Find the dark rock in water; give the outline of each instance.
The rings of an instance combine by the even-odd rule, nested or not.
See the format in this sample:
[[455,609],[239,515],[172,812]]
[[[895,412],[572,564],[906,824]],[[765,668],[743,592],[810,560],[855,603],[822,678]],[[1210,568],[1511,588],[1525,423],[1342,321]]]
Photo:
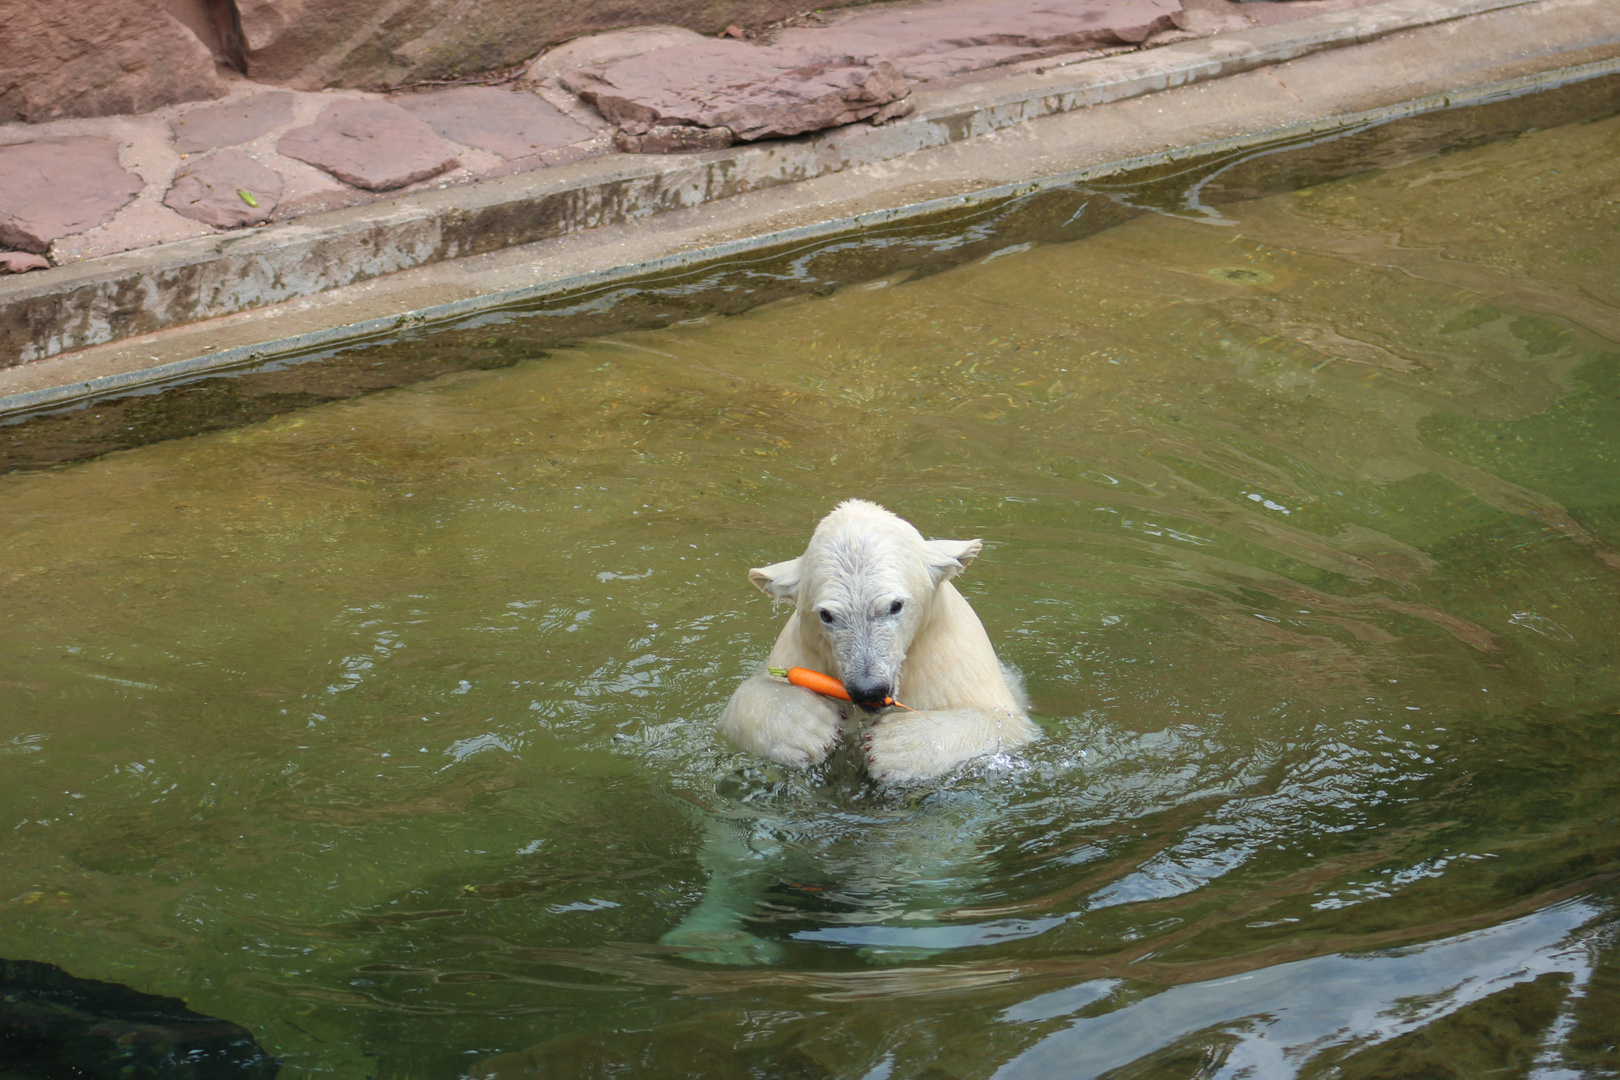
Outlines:
[[281,1064],[258,1046],[251,1033],[237,1024],[193,1012],[179,999],[149,995],[120,984],[77,978],[53,965],[29,961],[0,960],[0,1072],[9,1080],[59,1080],[70,1077],[86,1080],[273,1080]]
[[374,191],[392,190],[456,167],[458,163],[451,148],[425,122],[392,103],[370,100],[344,100],[327,107],[312,125],[291,130],[279,140],[277,152],[313,164],[348,184]]
[[183,215],[220,228],[233,228],[268,221],[282,193],[283,181],[279,174],[259,163],[242,151],[226,149],[183,167],[165,197],[163,203]]

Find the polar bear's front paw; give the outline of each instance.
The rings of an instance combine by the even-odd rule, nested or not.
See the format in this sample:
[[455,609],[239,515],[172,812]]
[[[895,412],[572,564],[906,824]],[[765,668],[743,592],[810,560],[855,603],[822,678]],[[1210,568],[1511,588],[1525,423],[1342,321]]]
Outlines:
[[840,742],[844,734],[843,719],[838,711],[816,702],[810,702],[800,706],[796,703],[782,710],[773,724],[775,739],[766,756],[783,763],[807,767],[821,763]]
[[866,754],[872,776],[881,781],[902,781],[922,779],[938,775],[956,763],[956,759],[942,749],[938,724],[926,716],[916,713],[897,714],[891,713],[872,726],[864,736]]
[[826,699],[807,690],[760,676],[745,681],[734,694],[722,719],[723,732],[734,744],[747,751],[785,764],[802,767],[814,766],[824,760],[842,738],[844,718],[840,710]]

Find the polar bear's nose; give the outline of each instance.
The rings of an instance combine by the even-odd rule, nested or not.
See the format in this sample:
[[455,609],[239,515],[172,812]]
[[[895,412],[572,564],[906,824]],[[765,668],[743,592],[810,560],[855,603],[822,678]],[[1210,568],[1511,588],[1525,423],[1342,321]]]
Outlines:
[[845,681],[845,689],[854,703],[869,711],[874,711],[888,704],[892,695],[892,687],[883,681],[874,679],[854,678]]

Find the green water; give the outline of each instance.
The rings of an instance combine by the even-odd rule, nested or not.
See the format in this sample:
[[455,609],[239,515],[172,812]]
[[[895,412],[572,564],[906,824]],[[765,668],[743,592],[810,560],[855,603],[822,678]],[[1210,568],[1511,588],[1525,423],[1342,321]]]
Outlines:
[[[776,1077],[1611,1076],[1620,1073],[1620,673],[1620,119],[1555,129],[1209,213],[1143,216],[1079,242],[1011,249],[958,268],[525,355],[519,362],[0,481],[0,953],[161,994],[248,1026],[294,1077]],[[714,730],[725,697],[764,656],[783,614],[747,584],[746,568],[792,556],[835,500],[878,499],[932,535],[985,538],[985,552],[960,582],[1006,661],[1023,671],[1047,740],[929,789],[874,791],[846,764],[803,775],[734,753]],[[657,944],[710,890],[748,896],[767,964],[704,965]]]

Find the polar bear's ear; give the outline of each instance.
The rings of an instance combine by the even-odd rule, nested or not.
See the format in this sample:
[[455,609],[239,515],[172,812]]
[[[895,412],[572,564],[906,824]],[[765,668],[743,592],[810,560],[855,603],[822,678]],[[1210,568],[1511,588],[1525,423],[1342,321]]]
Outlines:
[[749,580],[775,601],[791,601],[796,598],[802,575],[801,567],[802,557],[759,568],[754,568],[749,571]]
[[967,541],[949,540],[928,540],[924,545],[929,555],[929,569],[935,585],[954,576],[972,562],[981,549],[982,541],[977,539]]

